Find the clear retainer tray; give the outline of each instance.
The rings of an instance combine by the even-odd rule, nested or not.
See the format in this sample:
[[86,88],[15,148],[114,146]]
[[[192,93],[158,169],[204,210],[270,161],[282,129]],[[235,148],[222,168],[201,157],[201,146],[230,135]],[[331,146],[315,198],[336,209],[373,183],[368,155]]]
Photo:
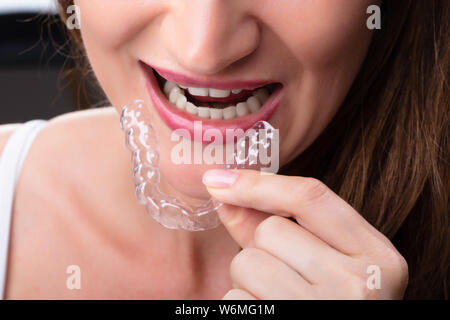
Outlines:
[[[198,205],[189,205],[178,197],[170,195],[162,191],[160,187],[161,180],[159,142],[158,136],[152,125],[150,112],[142,100],[136,100],[122,108],[120,120],[121,127],[125,134],[126,145],[130,152],[133,169],[133,178],[135,185],[136,196],[139,203],[145,207],[150,216],[164,226],[171,229],[182,229],[192,231],[208,230],[218,226],[220,221],[216,211],[222,204],[215,200],[211,199],[204,201]],[[233,148],[232,163],[227,163],[223,167],[227,169],[253,169],[268,173],[275,173],[278,169],[278,142],[272,145],[273,141],[278,138],[278,130],[274,129],[269,123],[260,120],[242,136],[238,139]],[[272,146],[277,146],[273,151]]]

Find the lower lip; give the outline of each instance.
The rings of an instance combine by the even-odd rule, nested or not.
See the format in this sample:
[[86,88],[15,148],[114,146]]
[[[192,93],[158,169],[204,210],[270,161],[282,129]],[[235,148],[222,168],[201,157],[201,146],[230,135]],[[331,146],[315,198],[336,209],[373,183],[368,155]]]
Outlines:
[[211,129],[219,130],[224,138],[231,130],[241,130],[245,131],[251,128],[257,121],[268,121],[279,106],[281,101],[283,91],[283,87],[279,86],[271,95],[259,111],[239,118],[227,120],[209,120],[196,117],[178,109],[170,103],[160,88],[153,72],[149,67],[150,70],[144,69],[147,80],[146,84],[149,94],[154,106],[162,120],[166,123],[167,126],[173,130],[184,129],[189,132],[192,140],[197,136],[194,132],[194,121],[201,121],[202,127],[202,132],[201,137],[205,137],[205,132]]

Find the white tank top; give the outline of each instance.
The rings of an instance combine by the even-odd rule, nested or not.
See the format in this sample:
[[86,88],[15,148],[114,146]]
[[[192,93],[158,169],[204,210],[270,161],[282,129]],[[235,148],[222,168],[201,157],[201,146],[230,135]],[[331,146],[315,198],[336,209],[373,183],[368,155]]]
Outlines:
[[43,128],[47,121],[45,120],[32,120],[23,124],[10,136],[4,148],[0,158],[0,299],[3,299],[7,272],[7,265],[9,244],[11,217],[14,198],[14,193],[23,163],[30,148],[39,130]]

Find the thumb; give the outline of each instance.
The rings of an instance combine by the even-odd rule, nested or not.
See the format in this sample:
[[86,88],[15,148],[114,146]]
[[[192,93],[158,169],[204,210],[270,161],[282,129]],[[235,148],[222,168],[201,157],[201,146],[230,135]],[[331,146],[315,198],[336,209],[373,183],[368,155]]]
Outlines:
[[[218,210],[218,214],[221,221],[232,237],[242,248],[250,247],[254,247],[254,234],[257,227],[262,221],[272,215],[256,209],[243,207],[224,203]],[[216,170],[208,170],[203,176],[203,182],[207,188],[208,192],[212,195],[214,194],[214,190],[228,188],[232,185],[236,176],[232,171]],[[222,176],[217,177],[217,173],[221,173]]]
[[254,247],[254,234],[257,227],[261,222],[271,215],[251,208],[245,208],[227,204],[223,204],[218,210],[218,214],[221,221],[232,237],[242,248],[250,247]]

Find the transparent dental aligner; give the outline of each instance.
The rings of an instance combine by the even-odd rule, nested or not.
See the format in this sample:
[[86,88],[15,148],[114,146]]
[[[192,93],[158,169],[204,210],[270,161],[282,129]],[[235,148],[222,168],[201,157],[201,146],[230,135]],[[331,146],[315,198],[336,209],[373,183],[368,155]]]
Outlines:
[[[133,169],[133,178],[135,185],[136,196],[139,203],[145,207],[150,216],[164,226],[171,229],[182,229],[192,231],[208,230],[217,227],[220,222],[216,211],[222,204],[210,198],[195,206],[189,204],[177,197],[163,192],[160,185],[161,181],[159,141],[157,134],[152,125],[150,113],[142,100],[136,100],[122,108],[120,120],[121,127],[125,134],[126,145],[130,152]],[[266,122],[258,122],[239,139],[234,147],[231,164],[226,164],[225,168],[231,169],[235,168],[240,169],[261,169],[258,159],[260,150],[270,150],[271,144],[274,138],[275,129]],[[263,171],[271,171],[266,169],[262,168]],[[266,132],[261,134],[261,129]],[[263,134],[265,139],[261,140]]]
[[259,121],[254,124],[253,127],[246,131],[244,135],[238,139],[234,147],[233,162],[225,165],[225,169],[252,169],[261,171],[262,173],[273,174],[277,173],[279,165],[279,135],[278,130],[274,128],[267,122],[263,121]]

